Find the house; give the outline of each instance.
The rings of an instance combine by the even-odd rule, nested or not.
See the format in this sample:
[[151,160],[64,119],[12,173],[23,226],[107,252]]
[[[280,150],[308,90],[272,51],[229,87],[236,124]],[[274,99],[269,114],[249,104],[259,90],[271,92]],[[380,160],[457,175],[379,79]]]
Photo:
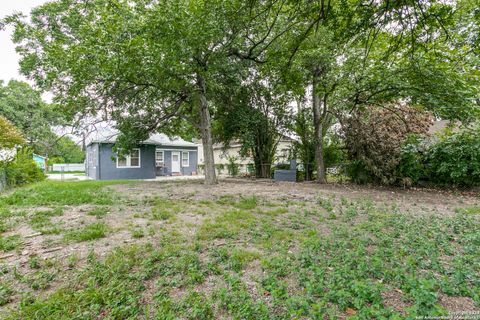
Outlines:
[[186,175],[193,175],[197,173],[197,163],[198,153],[196,144],[179,139],[171,139],[163,134],[157,134],[153,135],[148,139],[138,144],[128,155],[122,156],[117,156],[113,149],[118,134],[114,132],[113,134],[108,134],[102,133],[98,135],[89,142],[86,149],[87,154],[86,165],[86,175],[92,179],[103,180],[130,179],[153,179],[159,176]]
[[[240,173],[254,173],[254,161],[252,156],[241,157],[240,152],[243,145],[237,141],[232,141],[226,149],[223,144],[214,144],[213,148],[214,154],[214,161],[219,174],[227,174],[227,166],[229,163],[229,158],[234,157],[236,158],[235,162],[239,165]],[[285,164],[289,163],[294,140],[293,139],[284,135],[280,140],[277,145],[274,162],[274,164]],[[198,164],[202,166],[204,165],[203,154],[203,145],[198,143],[199,153]],[[223,169],[218,169],[223,167]]]

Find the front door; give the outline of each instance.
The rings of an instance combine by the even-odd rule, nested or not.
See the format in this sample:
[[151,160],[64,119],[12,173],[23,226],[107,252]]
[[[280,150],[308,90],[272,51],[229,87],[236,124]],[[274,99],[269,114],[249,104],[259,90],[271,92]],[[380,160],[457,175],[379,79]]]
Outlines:
[[180,171],[180,152],[172,152],[172,158],[171,156],[172,163],[171,167],[172,173],[179,173]]

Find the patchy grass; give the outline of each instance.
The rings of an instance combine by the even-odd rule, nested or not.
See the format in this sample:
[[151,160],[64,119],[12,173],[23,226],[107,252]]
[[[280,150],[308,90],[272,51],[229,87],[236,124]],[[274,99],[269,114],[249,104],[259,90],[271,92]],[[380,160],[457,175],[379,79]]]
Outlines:
[[62,230],[58,224],[54,224],[51,220],[51,217],[64,215],[63,214],[64,209],[62,207],[58,207],[52,210],[44,211],[39,211],[34,213],[30,218],[29,223],[33,229],[42,233],[43,234],[60,234]]
[[5,236],[7,237],[0,236],[0,251],[7,252],[9,251],[21,249],[23,242],[22,238],[18,235],[11,235],[9,236]]
[[[406,213],[401,205],[392,200],[380,202],[374,197],[337,196],[316,192],[301,200],[276,187],[262,186],[262,193],[251,191],[255,184],[228,185],[229,189],[244,188],[236,195],[225,195],[219,186],[205,191],[202,184],[157,185],[148,184],[120,186],[114,192],[95,182],[89,181],[76,190],[83,199],[75,204],[73,199],[45,203],[48,192],[36,191],[0,207],[0,213],[6,234],[0,238],[0,249],[5,252],[28,250],[29,241],[16,234],[17,225],[27,224],[36,231],[58,226],[60,236],[46,234],[41,249],[48,239],[67,249],[54,256],[32,255],[19,267],[14,264],[0,265],[0,305],[4,319],[221,319],[396,319],[448,315],[448,309],[441,297],[459,298],[470,303],[467,311],[480,309],[480,254],[480,223],[475,204],[455,202],[450,208],[461,207],[448,215],[431,214],[418,199],[415,214]],[[98,239],[115,235],[120,229],[126,241],[112,245]],[[272,197],[263,192],[265,188],[277,188]],[[55,189],[66,182],[47,184]],[[28,206],[48,206],[37,211]],[[99,194],[102,203],[96,203],[95,193]]]
[[10,301],[12,296],[14,292],[12,289],[12,288],[5,284],[1,283],[0,284],[0,306],[2,306],[6,304]]
[[88,215],[98,217],[96,218],[101,218],[105,216],[110,213],[110,207],[106,206],[101,206],[103,207],[97,207],[91,210],[87,213]]
[[85,241],[89,241],[105,237],[109,229],[105,223],[102,222],[98,223],[92,223],[87,225],[81,229],[71,230],[65,234],[65,240],[80,242]]

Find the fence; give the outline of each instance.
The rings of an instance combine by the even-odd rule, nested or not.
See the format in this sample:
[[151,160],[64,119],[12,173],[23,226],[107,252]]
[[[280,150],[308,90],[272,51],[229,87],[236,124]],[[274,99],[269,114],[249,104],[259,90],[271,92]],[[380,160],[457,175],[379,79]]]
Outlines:
[[68,164],[54,164],[49,168],[51,172],[52,171],[61,171],[65,172],[80,171],[85,171],[85,164],[83,163],[70,163]]

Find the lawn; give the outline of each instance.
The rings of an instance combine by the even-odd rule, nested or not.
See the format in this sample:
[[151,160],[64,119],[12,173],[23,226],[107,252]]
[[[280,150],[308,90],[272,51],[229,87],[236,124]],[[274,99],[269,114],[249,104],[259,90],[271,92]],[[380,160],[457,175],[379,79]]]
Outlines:
[[346,185],[285,184],[223,181],[219,186],[207,187],[198,182],[103,182],[87,181],[73,182],[47,181],[0,196],[0,317],[7,319],[325,319],[397,319],[444,315],[456,312],[480,312],[480,201],[477,194],[433,191],[379,189]]

